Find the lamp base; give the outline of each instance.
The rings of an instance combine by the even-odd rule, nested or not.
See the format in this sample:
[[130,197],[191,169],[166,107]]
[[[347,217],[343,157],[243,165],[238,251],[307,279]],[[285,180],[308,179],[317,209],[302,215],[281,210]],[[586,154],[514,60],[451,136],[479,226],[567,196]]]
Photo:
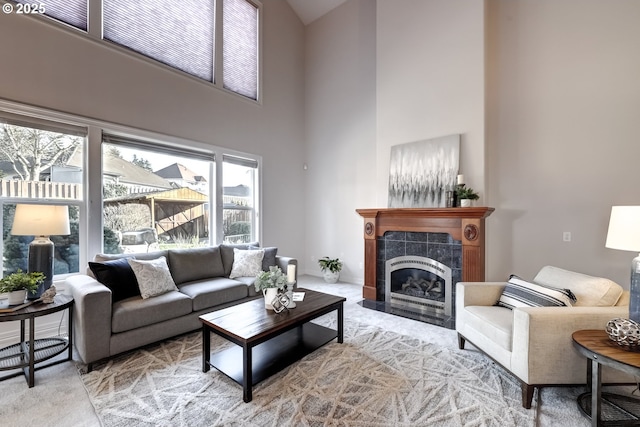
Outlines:
[[45,277],[44,281],[40,284],[36,293],[28,293],[27,298],[30,300],[35,300],[41,297],[42,293],[49,289],[52,284],[53,273],[54,243],[46,236],[36,236],[29,246],[28,253],[28,272],[39,272],[43,273]]

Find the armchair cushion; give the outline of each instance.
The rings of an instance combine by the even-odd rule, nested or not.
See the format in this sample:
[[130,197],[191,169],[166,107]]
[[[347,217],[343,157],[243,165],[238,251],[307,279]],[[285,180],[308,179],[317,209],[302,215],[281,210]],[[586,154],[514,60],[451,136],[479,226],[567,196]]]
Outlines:
[[614,306],[622,295],[623,291],[622,287],[609,279],[591,276],[576,272],[574,272],[551,266],[545,266],[539,272],[532,281],[547,286],[551,286],[571,289],[577,299],[575,307],[582,306],[599,307]]

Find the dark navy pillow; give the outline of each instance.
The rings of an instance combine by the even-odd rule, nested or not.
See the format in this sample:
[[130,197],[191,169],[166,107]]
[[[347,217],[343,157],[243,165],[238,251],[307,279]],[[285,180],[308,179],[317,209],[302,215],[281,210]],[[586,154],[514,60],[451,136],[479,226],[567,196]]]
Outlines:
[[140,291],[136,277],[129,263],[127,258],[122,258],[111,260],[101,263],[93,262],[89,262],[89,267],[95,276],[97,280],[109,288],[112,292],[112,302],[116,302],[134,296],[140,296]]

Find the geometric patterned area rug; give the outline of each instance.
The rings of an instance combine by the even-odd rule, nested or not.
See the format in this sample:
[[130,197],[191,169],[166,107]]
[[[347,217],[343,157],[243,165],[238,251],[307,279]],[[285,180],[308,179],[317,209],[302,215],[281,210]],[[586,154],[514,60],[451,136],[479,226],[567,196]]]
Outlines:
[[[478,352],[453,350],[393,332],[345,319],[345,339],[343,344],[331,342],[284,370],[254,386],[252,402],[243,403],[241,386],[214,369],[204,374],[201,367],[201,332],[196,332],[127,354],[96,366],[92,372],[80,375],[104,427],[132,426],[310,426],[534,426],[535,411],[522,408],[520,384]],[[212,334],[211,341],[213,351],[233,345]]]

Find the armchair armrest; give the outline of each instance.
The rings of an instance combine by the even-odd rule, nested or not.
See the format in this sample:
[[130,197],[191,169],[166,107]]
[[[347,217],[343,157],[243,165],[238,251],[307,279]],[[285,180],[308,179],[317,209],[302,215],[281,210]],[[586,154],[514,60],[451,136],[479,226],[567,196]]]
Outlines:
[[111,290],[90,276],[82,274],[67,277],[65,285],[74,299],[74,311],[73,322],[74,344],[79,355],[83,362],[88,364],[110,356],[111,319],[112,315],[112,295]]
[[458,282],[456,286],[456,307],[477,306],[490,306],[495,305],[501,294],[506,284],[505,282]]
[[[627,306],[614,306],[610,307],[530,307],[514,309],[512,356],[512,372],[529,384],[542,384],[559,383],[558,379],[563,379],[562,383],[571,384],[578,384],[586,382],[586,359],[575,350],[571,336],[574,331],[585,329],[604,329],[608,321],[617,317],[627,318],[629,313]],[[618,374],[617,378],[625,378]]]

